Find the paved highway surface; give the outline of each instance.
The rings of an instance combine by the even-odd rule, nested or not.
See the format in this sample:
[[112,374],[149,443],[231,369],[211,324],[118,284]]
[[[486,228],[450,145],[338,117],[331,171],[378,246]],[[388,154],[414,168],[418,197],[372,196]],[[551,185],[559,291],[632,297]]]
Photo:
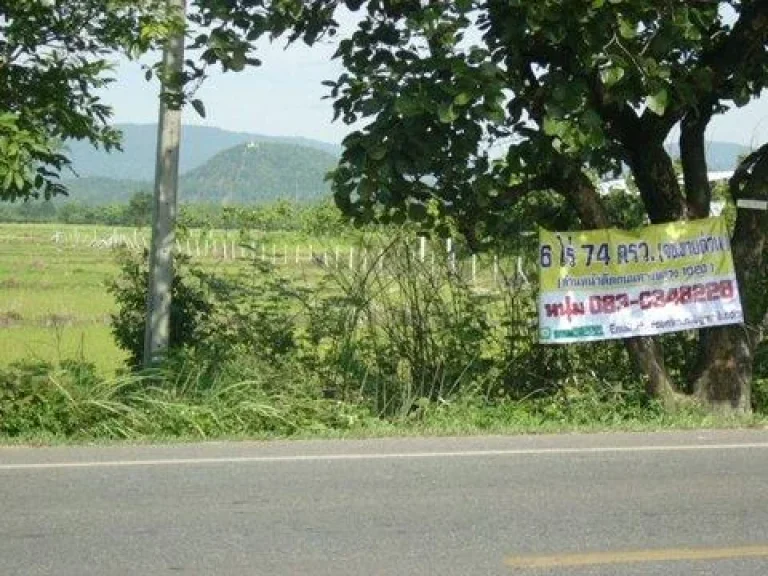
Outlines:
[[0,575],[40,575],[94,576],[176,574],[225,575],[597,575],[768,575],[768,433],[762,430],[682,433],[384,440],[340,442],[222,443],[176,446],[61,448],[0,448]]

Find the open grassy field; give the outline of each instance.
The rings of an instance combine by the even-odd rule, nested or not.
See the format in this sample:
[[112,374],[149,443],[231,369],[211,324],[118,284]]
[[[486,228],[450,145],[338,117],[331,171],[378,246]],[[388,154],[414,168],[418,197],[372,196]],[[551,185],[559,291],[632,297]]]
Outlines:
[[[54,224],[0,224],[0,366],[24,359],[37,359],[56,362],[74,358],[83,358],[95,364],[106,377],[123,367],[126,355],[116,346],[110,331],[109,316],[115,309],[114,298],[105,290],[106,282],[118,272],[112,244],[123,242],[138,250],[148,243],[149,231],[135,229]],[[312,286],[322,273],[323,267],[342,269],[372,265],[377,254],[361,250],[351,238],[310,238],[288,233],[247,233],[193,230],[180,237],[178,248],[208,268],[224,273],[235,270],[254,258],[275,264],[289,276],[300,279]],[[474,262],[476,281],[480,287],[494,285],[491,257]],[[472,259],[463,258],[457,264],[467,276],[474,274]],[[506,261],[504,269],[514,268],[514,264]],[[427,253],[424,258],[435,258],[434,253]],[[413,248],[417,254],[420,248],[416,243]]]
[[114,310],[114,302],[105,289],[105,282],[118,269],[110,252],[72,243],[56,243],[52,238],[63,227],[42,225],[2,225],[0,229],[0,364],[8,364],[18,360],[31,358],[52,361],[83,357],[96,364],[101,372],[112,373],[124,362],[124,355],[115,345],[109,329],[109,314]]

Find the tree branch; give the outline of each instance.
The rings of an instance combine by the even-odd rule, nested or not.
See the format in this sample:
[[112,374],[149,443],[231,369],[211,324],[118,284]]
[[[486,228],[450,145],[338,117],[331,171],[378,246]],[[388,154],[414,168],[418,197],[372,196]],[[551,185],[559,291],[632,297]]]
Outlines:
[[684,179],[684,185],[689,217],[696,218],[707,218],[710,214],[711,190],[708,178],[708,170],[705,145],[705,134],[706,128],[712,116],[712,106],[701,108],[708,111],[700,113],[691,110],[684,118],[682,122],[679,143]]

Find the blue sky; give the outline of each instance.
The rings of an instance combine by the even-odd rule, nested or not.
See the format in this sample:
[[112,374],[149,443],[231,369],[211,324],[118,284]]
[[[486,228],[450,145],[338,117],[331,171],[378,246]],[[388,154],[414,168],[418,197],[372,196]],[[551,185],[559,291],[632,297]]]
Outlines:
[[[264,61],[262,66],[237,74],[214,73],[197,94],[206,103],[207,119],[201,119],[192,111],[186,112],[185,122],[219,127],[230,130],[284,136],[299,136],[338,143],[350,129],[340,121],[332,123],[332,101],[322,99],[328,89],[320,84],[323,80],[336,79],[341,72],[341,66],[330,59],[335,49],[331,43],[310,48],[297,44],[285,50],[283,44],[270,44],[263,42],[257,55]],[[114,107],[115,121],[119,123],[152,123],[156,121],[158,84],[145,82],[139,63],[121,62],[117,68],[117,81],[104,95],[105,101]],[[768,95],[764,94],[760,99],[741,109],[735,109],[713,120],[707,139],[735,142],[755,148],[768,140]]]

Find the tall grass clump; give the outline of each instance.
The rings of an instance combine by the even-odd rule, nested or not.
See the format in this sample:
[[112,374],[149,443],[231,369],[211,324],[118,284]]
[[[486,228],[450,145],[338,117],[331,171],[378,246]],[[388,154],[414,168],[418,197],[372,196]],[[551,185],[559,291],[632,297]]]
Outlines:
[[481,390],[491,375],[489,311],[480,298],[452,267],[448,256],[435,245],[436,257],[422,260],[406,235],[385,243],[367,243],[360,247],[367,265],[351,270],[329,269],[324,285],[324,297],[308,303],[306,337],[314,352],[314,361],[327,384],[330,393],[347,401],[367,402],[377,414],[390,416],[407,414],[424,402],[443,402],[462,394]]

